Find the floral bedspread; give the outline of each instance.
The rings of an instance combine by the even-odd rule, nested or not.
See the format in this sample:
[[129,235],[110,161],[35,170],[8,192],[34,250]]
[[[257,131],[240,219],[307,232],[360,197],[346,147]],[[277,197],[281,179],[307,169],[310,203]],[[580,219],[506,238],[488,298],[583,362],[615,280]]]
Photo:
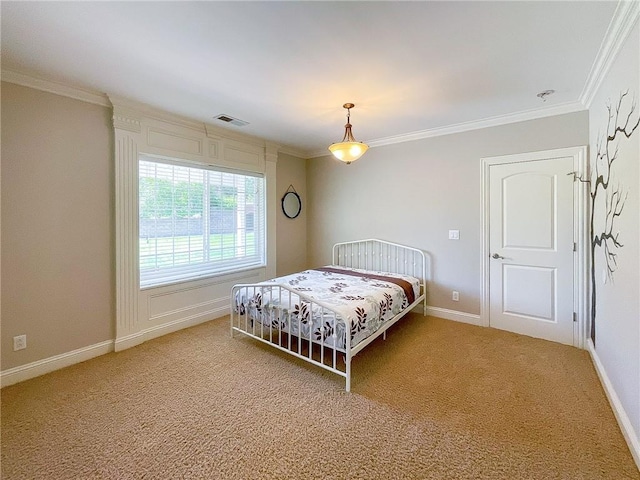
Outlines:
[[[379,329],[381,325],[407,307],[420,293],[419,280],[413,276],[346,268],[338,266],[331,266],[316,270],[309,270],[260,283],[260,288],[250,287],[238,291],[235,300],[235,310],[241,314],[248,314],[251,321],[307,339],[311,337],[315,341],[343,351],[346,347],[346,329],[350,331],[351,344],[352,348]],[[299,292],[328,305],[338,314],[338,322],[333,313],[317,305],[301,299],[295,292]],[[274,284],[285,285],[292,289],[294,293],[273,288]]]

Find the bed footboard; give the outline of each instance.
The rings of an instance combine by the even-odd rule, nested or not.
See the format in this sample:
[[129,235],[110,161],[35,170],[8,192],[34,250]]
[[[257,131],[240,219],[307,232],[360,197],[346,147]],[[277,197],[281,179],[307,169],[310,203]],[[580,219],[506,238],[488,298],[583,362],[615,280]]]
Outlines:
[[333,251],[333,265],[352,268],[409,275],[419,279],[420,291],[412,303],[386,321],[373,333],[361,340],[352,340],[352,326],[358,326],[358,320],[351,317],[344,318],[331,306],[277,281],[257,284],[241,284],[233,286],[231,298],[231,336],[238,332],[248,336],[344,377],[346,392],[351,390],[351,358],[380,336],[386,337],[386,331],[415,307],[421,304],[426,317],[426,299],[427,265],[425,253],[419,249],[374,239],[335,244]]
[[351,361],[351,318],[344,319],[329,306],[292,289],[286,285],[240,284],[233,287],[231,298],[233,303],[231,311],[231,335],[238,332],[253,338],[344,377],[346,384],[346,391],[350,391]]

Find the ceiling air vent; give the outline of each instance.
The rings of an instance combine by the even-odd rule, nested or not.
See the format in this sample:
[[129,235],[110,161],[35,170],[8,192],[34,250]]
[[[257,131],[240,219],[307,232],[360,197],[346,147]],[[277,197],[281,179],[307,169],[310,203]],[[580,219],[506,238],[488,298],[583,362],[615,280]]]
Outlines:
[[250,123],[230,116],[225,114],[221,114],[214,117],[214,118],[220,121],[241,127],[249,124]]

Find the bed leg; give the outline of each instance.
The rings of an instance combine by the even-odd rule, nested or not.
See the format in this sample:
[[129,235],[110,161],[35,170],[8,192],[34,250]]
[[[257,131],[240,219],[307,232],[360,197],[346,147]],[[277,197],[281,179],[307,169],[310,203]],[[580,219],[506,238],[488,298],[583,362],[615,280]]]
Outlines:
[[386,332],[386,329],[383,333],[383,340],[386,341],[387,330]]
[[346,363],[346,373],[345,386],[345,390],[348,394],[350,392],[351,380],[351,360],[349,359]]

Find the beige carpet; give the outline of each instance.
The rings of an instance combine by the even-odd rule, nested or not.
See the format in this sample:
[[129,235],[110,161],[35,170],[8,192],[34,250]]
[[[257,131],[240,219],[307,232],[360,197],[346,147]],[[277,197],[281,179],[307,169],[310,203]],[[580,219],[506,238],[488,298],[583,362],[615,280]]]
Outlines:
[[503,332],[412,314],[391,330],[386,341],[377,340],[353,360],[353,393],[344,393],[343,379],[243,337],[229,337],[227,319],[217,320],[7,388],[2,390],[2,479],[379,479],[640,479],[586,351]]

